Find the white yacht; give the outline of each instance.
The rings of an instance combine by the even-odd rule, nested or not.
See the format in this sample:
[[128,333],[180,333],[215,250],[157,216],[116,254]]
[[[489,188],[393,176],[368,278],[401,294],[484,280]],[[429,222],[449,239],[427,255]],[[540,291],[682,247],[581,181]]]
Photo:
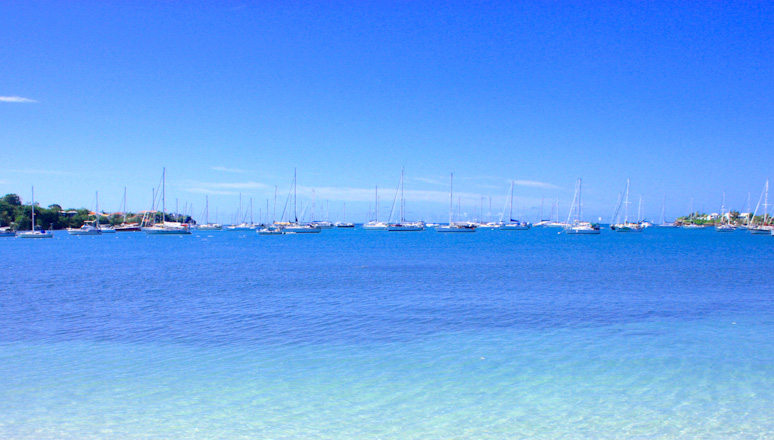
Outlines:
[[[288,195],[288,199],[292,193],[293,199],[293,222],[285,221],[274,223],[274,226],[280,228],[283,234],[302,234],[317,233],[321,232],[322,228],[311,224],[299,222],[297,210],[297,176],[295,168],[294,171],[294,176],[291,188],[291,191]],[[284,210],[282,216],[284,220]]]
[[730,224],[730,216],[728,217],[726,216],[725,201],[725,192],[723,192],[722,202],[721,209],[721,224],[714,227],[717,232],[733,232],[737,229],[734,225]]
[[335,223],[334,222],[334,227],[339,228],[354,228],[354,223],[348,222],[346,222],[346,202],[343,206],[343,211],[342,220]]
[[244,222],[237,225],[230,225],[226,227],[226,231],[249,231],[255,229],[249,224]]
[[512,209],[513,205],[513,191],[514,183],[515,182],[511,181],[508,200],[509,208],[509,221],[507,222],[500,221],[499,230],[508,231],[528,230],[532,227],[530,223],[517,220],[513,219]]
[[[398,192],[400,194],[399,221],[396,223],[389,223],[387,230],[391,232],[402,232],[423,231],[425,228],[425,223],[421,221],[417,222],[406,222],[404,218],[405,206],[404,192],[403,188],[404,172],[402,168],[401,173],[401,178],[399,184],[398,190],[396,193],[396,200]],[[394,211],[394,201],[392,210]],[[392,211],[390,217],[392,219]]]
[[578,178],[576,185],[575,193],[564,231],[567,234],[583,234],[596,235],[600,234],[600,230],[599,225],[582,221],[581,210],[582,205],[581,200],[581,188],[582,180]]
[[162,179],[162,195],[161,199],[162,205],[162,221],[151,226],[142,228],[143,232],[149,235],[186,235],[191,234],[190,226],[186,223],[176,222],[169,222],[165,220],[166,213],[165,206],[165,168],[163,168]]
[[439,226],[435,228],[437,232],[452,233],[467,233],[476,231],[476,226],[471,224],[467,223],[458,224],[453,222],[453,172],[450,178],[450,194],[449,217],[449,221],[448,225],[444,226]]
[[[638,222],[629,222],[629,191],[630,181],[628,178],[623,199],[621,198],[619,192],[619,199],[610,227],[613,231],[622,233],[637,232],[642,232],[643,226]],[[623,218],[621,220],[621,208],[623,204]]]
[[197,226],[197,230],[210,231],[218,231],[222,230],[222,225],[217,223],[210,223],[209,220],[208,195],[205,198],[205,223]]
[[[747,229],[750,234],[757,235],[769,235],[774,234],[774,228],[767,224],[769,219],[768,214],[768,195],[769,181],[766,179],[764,190],[753,214],[749,225]],[[763,199],[764,214],[761,223],[756,223],[755,220],[758,210],[761,205],[761,199]]]
[[88,222],[83,225],[79,228],[67,228],[68,234],[81,236],[86,235],[100,235],[103,233],[97,225],[96,227],[93,220],[92,222]]
[[375,215],[373,219],[363,224],[362,228],[365,230],[374,231],[384,231],[388,230],[388,224],[384,222],[378,221],[379,213],[379,206],[378,189],[378,185],[375,188]]
[[292,223],[282,227],[283,233],[317,233],[321,232],[322,228],[310,224]]
[[42,230],[37,230],[35,229],[34,190],[34,186],[32,189],[31,212],[31,231],[22,231],[16,233],[19,238],[53,238],[54,235],[52,231]]
[[95,220],[85,222],[80,228],[67,228],[68,234],[73,235],[101,235],[102,233],[99,223],[99,213],[98,194],[97,192],[96,197]]
[[283,233],[281,228],[276,225],[266,225],[265,227],[257,229],[256,232],[260,235],[282,235]]

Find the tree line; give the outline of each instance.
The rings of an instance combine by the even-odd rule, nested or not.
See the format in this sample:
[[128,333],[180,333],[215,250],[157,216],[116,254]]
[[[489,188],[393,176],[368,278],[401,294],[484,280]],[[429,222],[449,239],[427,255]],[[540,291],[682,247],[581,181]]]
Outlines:
[[[64,209],[58,204],[49,205],[46,209],[35,202],[35,229],[56,229],[79,228],[87,222],[91,222],[97,219],[88,208],[73,209]],[[20,197],[16,194],[7,194],[0,199],[0,227],[10,227],[17,230],[30,230],[32,209],[31,204],[22,204]],[[123,214],[100,214],[99,224],[119,225],[124,222],[131,223],[138,223],[142,221],[142,215],[128,212],[125,218]],[[176,221],[195,224],[190,216],[166,213],[164,221]],[[156,213],[156,221],[161,221],[161,213]]]

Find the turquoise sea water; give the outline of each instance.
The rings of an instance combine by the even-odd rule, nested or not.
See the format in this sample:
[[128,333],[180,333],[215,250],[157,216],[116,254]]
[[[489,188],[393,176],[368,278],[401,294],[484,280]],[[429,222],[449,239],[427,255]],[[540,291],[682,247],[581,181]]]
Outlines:
[[131,233],[79,238],[60,233],[52,240],[2,239],[0,253],[5,268],[0,293],[0,439],[235,439],[321,439],[706,438],[774,438],[774,238],[743,233],[720,234],[710,230],[647,230],[641,234],[557,235],[555,228],[526,231],[479,231],[474,234],[402,233],[330,230],[317,235],[269,236],[238,232],[204,232],[184,237],[165,237]]

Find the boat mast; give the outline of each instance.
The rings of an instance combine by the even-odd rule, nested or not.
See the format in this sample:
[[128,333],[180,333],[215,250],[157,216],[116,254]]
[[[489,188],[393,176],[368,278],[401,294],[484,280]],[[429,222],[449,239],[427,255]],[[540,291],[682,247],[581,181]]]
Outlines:
[[124,188],[124,192],[123,215],[123,223],[126,223],[127,214],[126,211],[126,187]]
[[402,224],[404,221],[404,190],[403,185],[404,173],[404,169],[403,167],[401,172],[400,187],[401,196],[400,207],[400,223]]
[[625,193],[625,202],[624,200],[625,207],[624,205],[625,211],[624,224],[628,224],[628,217],[629,197],[629,189],[630,181],[628,178]]
[[453,225],[452,224],[452,219],[453,199],[453,193],[452,195],[453,187],[453,173],[451,173],[450,178],[450,197],[449,218],[449,226]]
[[765,185],[765,189],[764,208],[764,216],[762,225],[764,226],[767,224],[768,216],[768,195],[769,183],[768,178]]
[[98,196],[98,192],[96,192],[95,195],[95,211],[96,223],[96,227],[99,228],[99,211]]
[[378,222],[378,185],[376,185],[375,188],[375,222]]
[[34,201],[34,187],[32,187],[31,194],[32,199],[31,200],[31,207],[32,211],[31,214],[32,228],[32,232],[36,231],[35,230],[35,220]]
[[578,223],[580,223],[580,221],[583,217],[581,214],[581,210],[583,206],[581,202],[581,180],[579,176],[578,179]]
[[750,199],[751,195],[749,191],[748,190],[747,206],[747,210],[746,208],[747,214],[747,220],[746,225],[749,226],[750,222]]
[[509,222],[510,224],[513,220],[512,210],[513,200],[513,189],[514,183],[515,182],[511,181],[510,192],[509,215]]
[[277,186],[275,185],[274,203],[273,210],[273,223],[276,223],[276,209],[277,191]]
[[298,223],[297,210],[297,196],[296,179],[297,177],[296,170],[294,167],[293,192],[294,190],[294,215],[295,223]]
[[165,167],[163,168],[162,181],[162,223],[166,223],[165,216],[165,212],[166,214],[165,207]]
[[722,225],[725,219],[725,191],[723,191],[722,196],[721,215],[721,223]]

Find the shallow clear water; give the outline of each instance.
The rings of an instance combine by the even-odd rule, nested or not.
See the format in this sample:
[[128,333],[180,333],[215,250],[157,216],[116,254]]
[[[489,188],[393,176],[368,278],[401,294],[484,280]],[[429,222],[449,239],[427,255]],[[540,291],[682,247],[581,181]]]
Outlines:
[[247,232],[204,232],[181,238],[130,233],[81,238],[60,234],[53,240],[2,239],[0,253],[5,268],[0,297],[0,438],[40,439],[241,438],[310,439],[701,438],[774,438],[774,321],[773,238],[742,233],[720,234],[710,230],[647,230],[641,234],[559,235],[554,228],[525,231],[479,231],[474,234],[404,233],[328,230],[316,235],[262,236]]

